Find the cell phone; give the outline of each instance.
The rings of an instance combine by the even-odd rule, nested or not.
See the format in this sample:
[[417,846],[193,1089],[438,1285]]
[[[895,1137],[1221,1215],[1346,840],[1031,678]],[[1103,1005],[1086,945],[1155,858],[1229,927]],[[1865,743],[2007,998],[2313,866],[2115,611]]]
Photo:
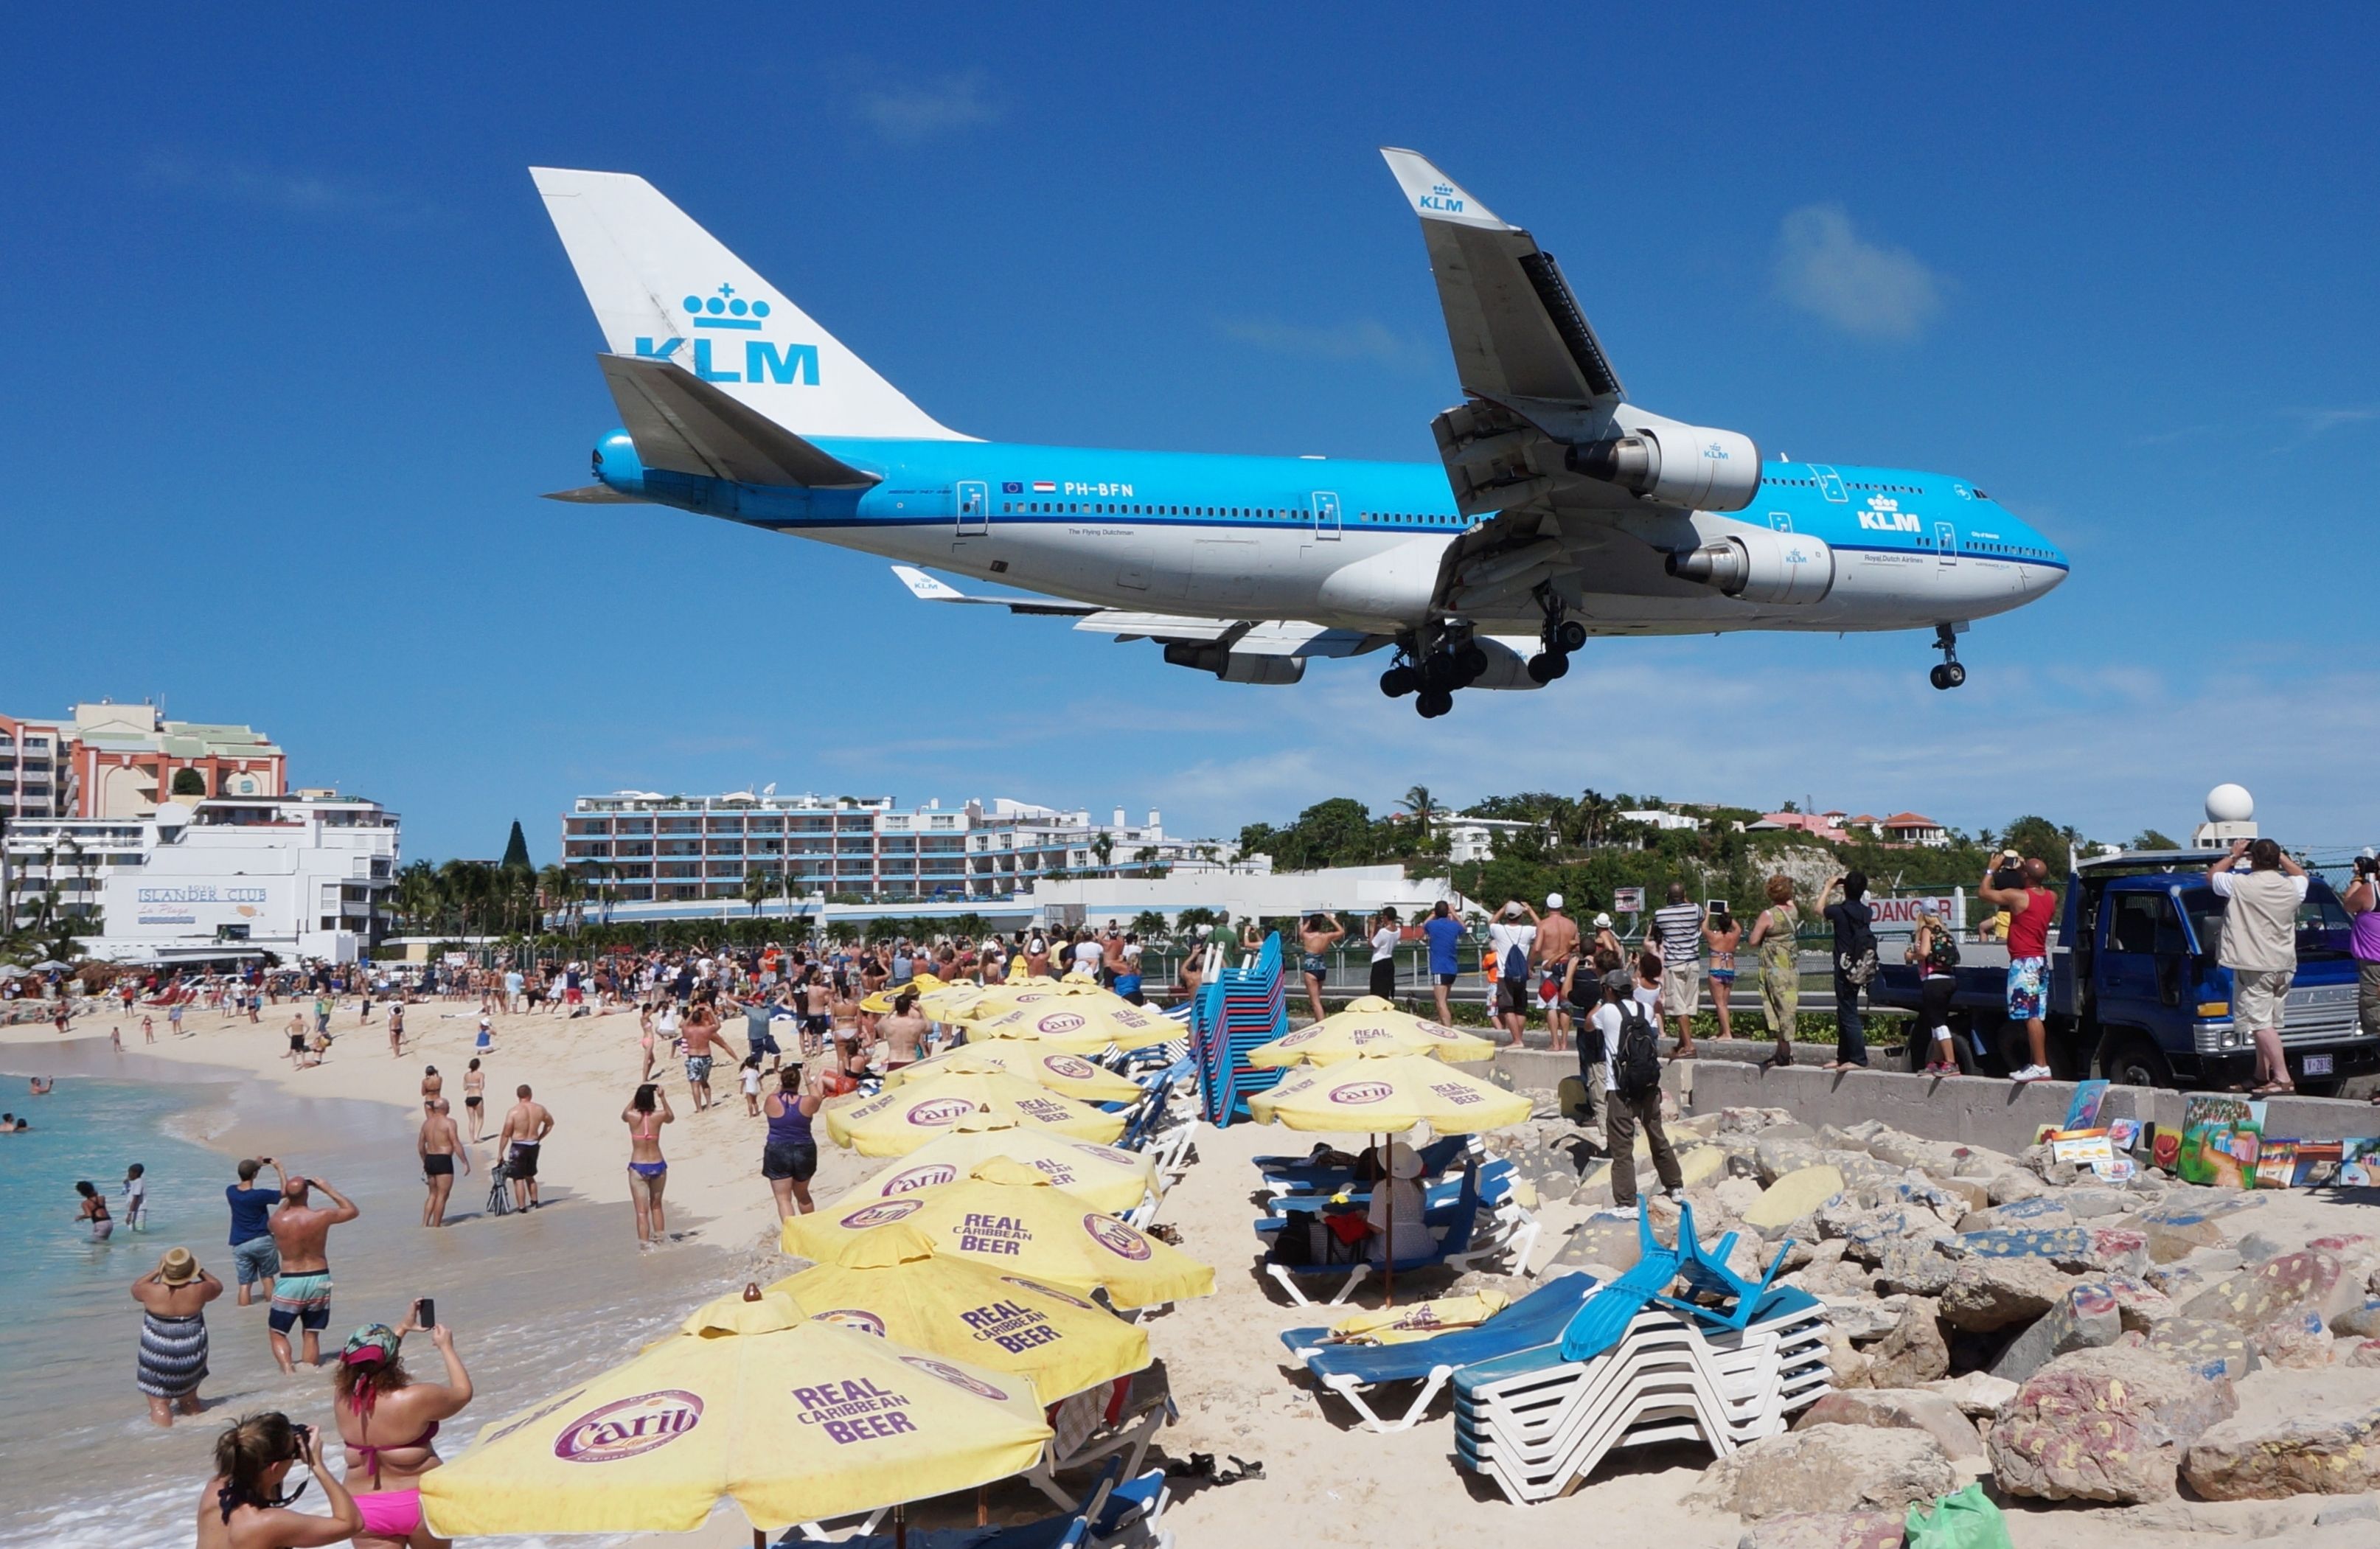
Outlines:
[[415,1321],[419,1327],[426,1330],[436,1327],[435,1306],[433,1298],[419,1298],[415,1304]]

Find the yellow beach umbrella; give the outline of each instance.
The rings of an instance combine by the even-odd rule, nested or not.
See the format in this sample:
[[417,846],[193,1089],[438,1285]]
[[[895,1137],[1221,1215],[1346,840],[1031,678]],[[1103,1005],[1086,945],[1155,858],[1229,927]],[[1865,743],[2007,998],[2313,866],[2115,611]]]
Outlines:
[[1001,1266],[1077,1295],[1103,1289],[1117,1307],[1133,1308],[1212,1293],[1212,1268],[1090,1206],[1088,1201],[1056,1187],[1031,1166],[995,1157],[979,1165],[968,1179],[893,1198],[842,1202],[832,1210],[794,1216],[783,1223],[780,1238],[784,1253],[820,1262],[832,1262],[841,1243],[856,1234],[898,1221],[909,1221],[933,1240],[939,1252]]
[[941,985],[921,994],[919,1007],[930,1019],[946,1023],[965,1020],[976,1005],[983,1000],[989,992],[984,986],[962,982]]
[[870,1156],[904,1156],[944,1132],[967,1115],[981,1113],[1035,1124],[1083,1140],[1105,1143],[1120,1138],[1127,1118],[1123,1112],[1107,1113],[999,1069],[977,1071],[944,1071],[928,1079],[895,1087],[862,1103],[820,1111],[834,1143]]
[[810,1317],[888,1339],[895,1344],[1029,1380],[1044,1405],[1148,1366],[1151,1358],[1143,1328],[1075,1294],[982,1263],[938,1253],[935,1240],[905,1220],[853,1235],[841,1244],[833,1259],[774,1283],[768,1289],[790,1295]]
[[969,1043],[988,1039],[1026,1040],[1074,1053],[1098,1053],[1111,1045],[1130,1050],[1185,1036],[1185,1027],[1172,1020],[1120,1001],[1114,1006],[1102,1005],[1087,998],[1063,997],[970,1022],[965,1027]]
[[1441,1134],[1468,1133],[1520,1123],[1531,1115],[1530,1100],[1420,1054],[1369,1055],[1292,1073],[1274,1087],[1248,1097],[1249,1113],[1259,1122],[1278,1122],[1301,1131],[1395,1133],[1425,1123]]
[[1377,1052],[1424,1054],[1447,1061],[1484,1060],[1492,1057],[1497,1047],[1486,1039],[1401,1011],[1384,998],[1366,996],[1343,1010],[1249,1051],[1248,1064],[1263,1070],[1304,1063],[1325,1066]]
[[1509,1304],[1509,1297],[1490,1289],[1470,1294],[1360,1313],[1330,1325],[1331,1342],[1383,1345],[1413,1342],[1459,1329],[1476,1326]]
[[979,1073],[998,1070],[1031,1081],[1051,1091],[1088,1103],[1137,1101],[1146,1095],[1138,1084],[1078,1055],[1016,1040],[985,1039],[887,1073],[882,1083],[887,1090],[928,1079],[941,1073]]
[[752,1291],[710,1304],[627,1362],[483,1427],[462,1456],[421,1477],[423,1506],[435,1532],[443,1537],[538,1533],[687,1531],[699,1527],[722,1497],[733,1497],[757,1529],[771,1529],[952,1493],[1006,1477],[1030,1467],[1051,1434],[1032,1386],[1006,1373],[940,1357],[806,1317],[793,1297]]
[[960,1119],[950,1130],[844,1194],[844,1202],[894,1197],[970,1177],[978,1164],[1000,1156],[1036,1168],[1056,1186],[1080,1197],[1095,1209],[1119,1215],[1140,1204],[1148,1193],[1161,1192],[1155,1159],[1144,1155],[1076,1140],[1038,1126],[978,1114]]

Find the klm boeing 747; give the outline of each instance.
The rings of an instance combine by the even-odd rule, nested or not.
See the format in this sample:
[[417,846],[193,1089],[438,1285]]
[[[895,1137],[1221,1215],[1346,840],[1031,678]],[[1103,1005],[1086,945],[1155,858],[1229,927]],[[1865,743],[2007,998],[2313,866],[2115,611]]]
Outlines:
[[[638,176],[537,168],[533,175],[607,341],[599,363],[625,423],[596,444],[593,484],[554,499],[654,502],[885,556],[917,598],[1075,618],[1076,629],[1160,644],[1166,660],[1237,683],[1295,684],[1310,660],[1390,651],[1380,688],[1439,717],[1461,688],[1532,689],[1560,677],[1589,637],[1754,630],[1935,632],[1937,688],[1964,682],[1955,641],[1970,622],[2020,607],[2064,580],[2066,556],[1971,482],[1930,472],[1765,460],[1746,434],[1665,418],[1633,403],[1553,258],[1414,152],[1390,149],[1386,160],[1423,228],[1464,401],[1432,422],[1442,465],[1118,451],[980,442],[939,424]],[[1037,594],[1024,599],[972,596],[923,572],[922,565]]]

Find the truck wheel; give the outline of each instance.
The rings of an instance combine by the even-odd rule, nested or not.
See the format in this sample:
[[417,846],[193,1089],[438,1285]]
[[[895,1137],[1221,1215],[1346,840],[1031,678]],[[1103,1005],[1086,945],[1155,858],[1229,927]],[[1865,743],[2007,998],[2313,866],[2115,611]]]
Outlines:
[[2102,1076],[2119,1084],[2169,1088],[2174,1084],[2171,1067],[2157,1046],[2144,1035],[2135,1033],[2115,1036],[2104,1046],[2100,1061]]

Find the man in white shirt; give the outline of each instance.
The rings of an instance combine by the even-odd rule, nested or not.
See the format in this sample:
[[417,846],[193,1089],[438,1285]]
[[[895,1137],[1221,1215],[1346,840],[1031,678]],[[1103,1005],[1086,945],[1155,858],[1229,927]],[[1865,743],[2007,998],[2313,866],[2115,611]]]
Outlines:
[[[1673,1198],[1682,1195],[1682,1175],[1661,1119],[1661,1092],[1658,1083],[1645,1092],[1622,1092],[1617,1076],[1621,1040],[1630,1018],[1622,1006],[1634,1001],[1634,983],[1627,970],[1614,970],[1603,978],[1603,1000],[1590,1018],[1604,1048],[1598,1070],[1604,1093],[1605,1143],[1610,1162],[1609,1177],[1614,1206],[1633,1209],[1637,1194],[1633,1151],[1636,1130],[1643,1128],[1657,1174],[1666,1194]],[[1581,1037],[1582,1063],[1585,1067],[1585,1052],[1593,1039]],[[1594,1072],[1583,1069],[1583,1076],[1593,1080]]]
[[[1530,962],[1536,937],[1536,913],[1516,899],[1507,902],[1488,928],[1488,948],[1498,971],[1495,1010],[1497,1023],[1509,1035],[1512,1047],[1522,1045],[1530,990]],[[1529,924],[1521,924],[1524,913]]]
[[1369,940],[1372,949],[1368,988],[1373,996],[1393,1000],[1396,995],[1394,952],[1402,938],[1397,912],[1391,907],[1383,909],[1374,919]]
[[[2208,881],[2215,894],[2227,902],[2217,962],[2233,972],[2232,1012],[2235,1025],[2252,1035],[2256,1051],[2253,1095],[2285,1095],[2294,1090],[2280,1040],[2286,1000],[2296,969],[2296,913],[2309,892],[2306,872],[2269,837],[2235,841],[2227,854],[2208,868]],[[2235,869],[2244,854],[2250,868],[2244,874]]]

